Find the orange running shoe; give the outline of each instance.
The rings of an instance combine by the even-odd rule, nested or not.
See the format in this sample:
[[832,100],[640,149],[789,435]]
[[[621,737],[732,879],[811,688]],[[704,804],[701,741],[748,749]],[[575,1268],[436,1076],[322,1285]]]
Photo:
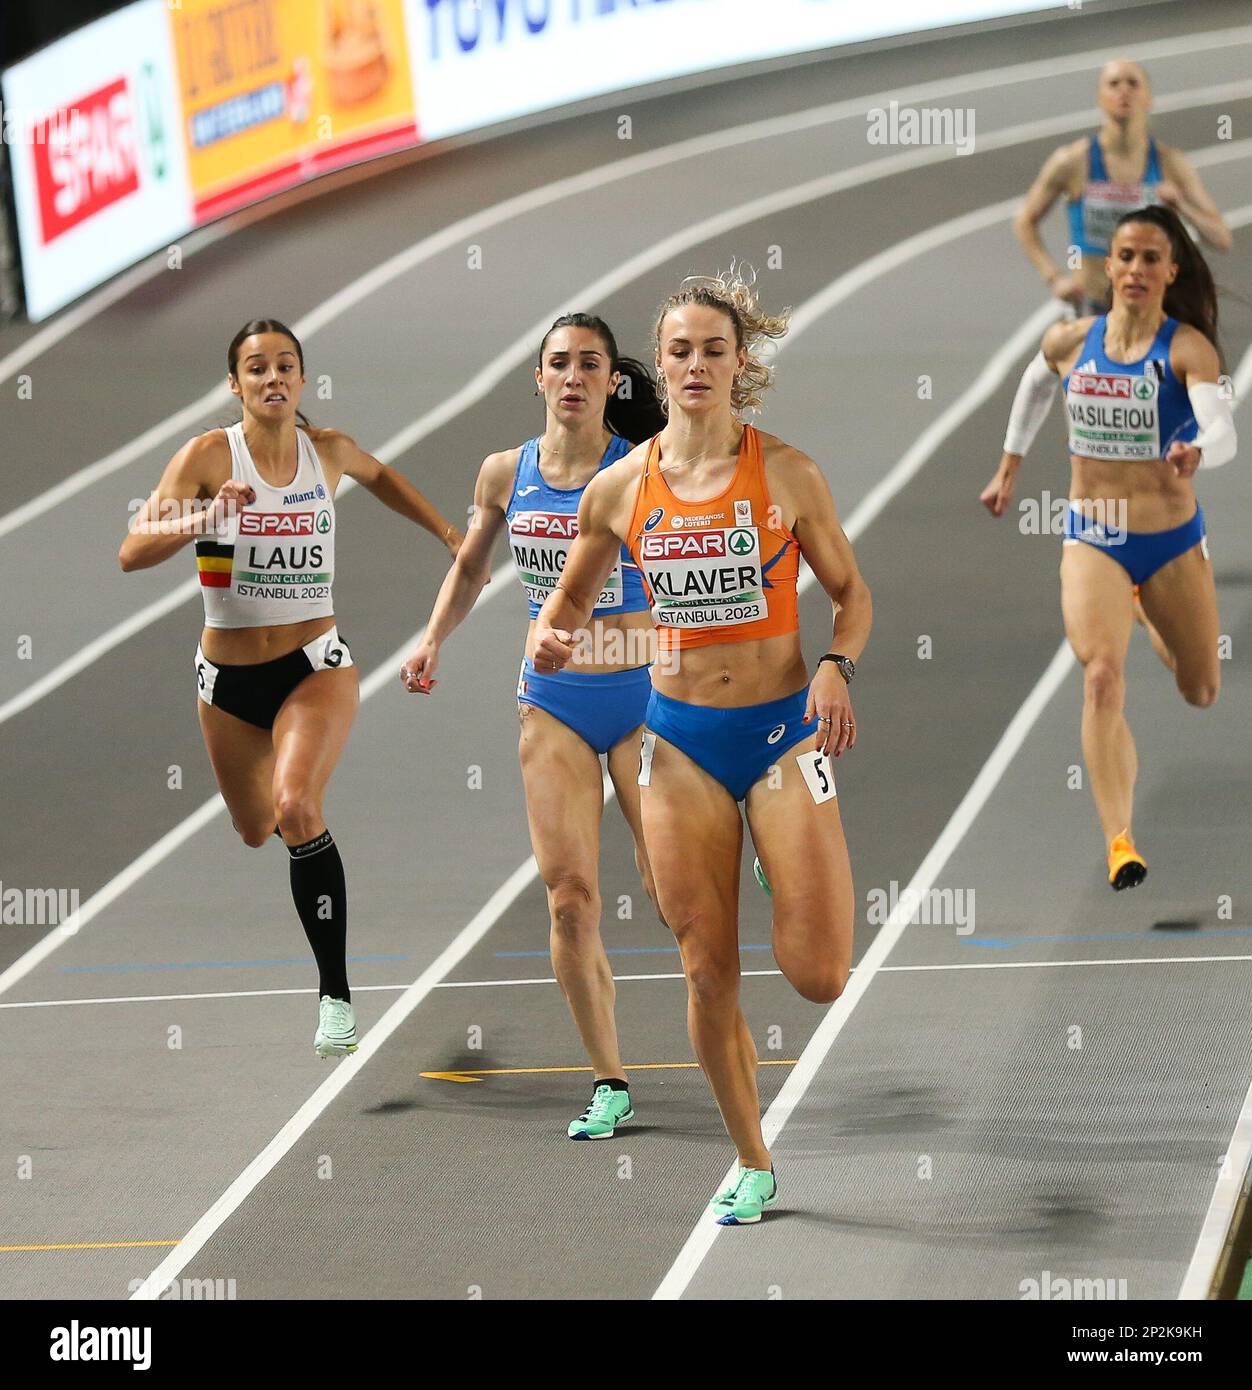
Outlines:
[[1109,883],[1116,892],[1139,885],[1146,876],[1147,869],[1146,862],[1135,848],[1128,834],[1124,832],[1115,837],[1108,851]]

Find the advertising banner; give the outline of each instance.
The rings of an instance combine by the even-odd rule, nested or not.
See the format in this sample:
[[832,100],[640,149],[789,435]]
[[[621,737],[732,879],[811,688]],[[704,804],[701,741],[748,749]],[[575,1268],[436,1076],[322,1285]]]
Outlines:
[[186,231],[191,223],[191,208],[166,8],[162,0],[144,0],[94,23],[4,72],[5,138],[11,166],[28,317],[35,321]]
[[885,0],[862,6],[843,0],[520,0],[140,0],[62,39],[3,73],[5,120],[28,316],[36,322],[113,274],[196,227],[326,172],[418,143],[659,80],[745,62],[1014,13],[1064,7],[1064,0]]
[[197,224],[206,221],[329,170],[418,143],[402,0],[182,0],[168,10],[183,112],[182,129]]
[[1063,0],[880,0],[867,5],[838,0],[597,0],[406,0],[418,117],[423,139],[429,140],[624,88],[719,67],[1010,14],[1066,7]]

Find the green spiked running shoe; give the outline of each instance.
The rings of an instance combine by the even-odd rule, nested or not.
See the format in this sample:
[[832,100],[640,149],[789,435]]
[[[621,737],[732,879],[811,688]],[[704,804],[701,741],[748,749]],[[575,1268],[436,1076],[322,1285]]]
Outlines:
[[761,865],[759,858],[754,858],[753,869],[754,875],[759,886],[768,896],[773,897],[772,889],[766,877]]
[[319,1023],[315,1033],[314,1046],[318,1056],[324,1058],[347,1055],[357,1051],[358,1043],[353,1007],[348,1002],[323,995],[319,1007]]
[[567,1133],[572,1140],[599,1140],[613,1137],[616,1125],[633,1118],[634,1114],[628,1091],[615,1090],[607,1084],[596,1085],[591,1101],[580,1117],[569,1124]]
[[752,1224],[760,1221],[764,1209],[774,1205],[777,1199],[777,1183],[772,1169],[768,1171],[741,1167],[733,1185],[718,1193],[709,1205],[717,1224],[724,1225]]

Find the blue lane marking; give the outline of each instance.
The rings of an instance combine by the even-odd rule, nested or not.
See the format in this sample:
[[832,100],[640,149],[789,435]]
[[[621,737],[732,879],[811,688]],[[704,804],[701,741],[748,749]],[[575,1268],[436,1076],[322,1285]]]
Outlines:
[[1010,951],[1023,943],[1050,941],[1099,941],[1152,938],[1158,940],[1165,936],[1175,937],[1206,938],[1217,936],[1252,936],[1252,927],[1196,927],[1180,926],[1171,928],[1155,928],[1150,930],[1081,934],[1066,933],[1031,935],[1016,937],[991,937],[979,938],[968,936],[957,938],[963,945]]
[[[213,961],[196,961],[143,963],[137,962],[105,965],[83,966],[59,966],[60,973],[116,973],[161,970],[246,968],[263,966],[304,965],[313,965],[315,959],[311,956],[302,958]],[[352,964],[385,961],[400,961],[408,959],[408,955],[386,954],[347,957],[347,963]]]
[[[606,950],[607,956],[626,955],[679,954],[677,946],[657,947],[611,948]],[[494,953],[496,958],[549,958],[550,952],[546,950],[498,951]],[[741,943],[740,951],[761,951],[773,949],[769,944]]]

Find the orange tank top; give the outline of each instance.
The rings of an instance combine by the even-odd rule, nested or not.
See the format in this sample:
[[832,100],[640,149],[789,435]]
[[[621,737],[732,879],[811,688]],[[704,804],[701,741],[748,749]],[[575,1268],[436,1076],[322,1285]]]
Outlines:
[[799,548],[795,535],[780,524],[770,525],[771,511],[759,434],[752,426],[744,427],[735,474],[727,488],[714,498],[690,503],[674,496],[659,466],[659,435],[650,442],[628,530],[629,546],[653,605],[660,650],[751,641],[799,630],[797,595]]

